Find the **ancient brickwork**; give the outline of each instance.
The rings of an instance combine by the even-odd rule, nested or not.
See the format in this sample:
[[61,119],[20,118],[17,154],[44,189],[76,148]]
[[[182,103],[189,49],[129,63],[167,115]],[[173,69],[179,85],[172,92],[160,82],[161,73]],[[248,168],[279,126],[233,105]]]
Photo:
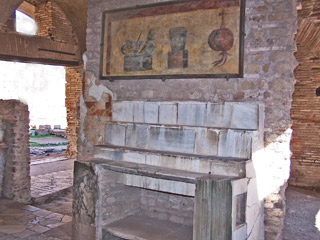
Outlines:
[[77,156],[77,142],[78,136],[77,138],[79,123],[79,105],[81,93],[82,81],[81,75],[82,67],[66,67],[66,95],[65,104],[67,111],[67,118],[68,126],[66,130],[68,143],[67,149],[65,153],[67,157],[76,158]]
[[[141,1],[109,0],[100,1],[94,0],[88,0],[88,13],[86,79],[84,98],[89,100],[91,98],[99,102],[103,93],[110,94],[113,100],[126,101],[142,101],[146,102],[155,101],[173,102],[178,101],[194,101],[220,103],[225,102],[252,102],[259,103],[265,106],[264,129],[264,148],[253,149],[253,158],[257,161],[255,165],[255,173],[257,177],[256,185],[259,190],[258,199],[265,199],[265,212],[260,212],[261,215],[265,214],[265,239],[280,239],[285,210],[284,197],[284,192],[289,175],[290,161],[290,150],[289,146],[291,135],[291,124],[290,111],[295,78],[293,72],[296,66],[296,60],[293,54],[295,50],[294,36],[296,31],[296,0],[246,0],[245,47],[244,78],[238,79],[176,79],[163,81],[159,80],[137,80],[108,82],[99,80],[100,47],[102,19],[102,11],[110,9],[140,5],[160,1],[145,0]],[[81,105],[81,115],[80,148],[82,157],[91,156],[93,145],[103,140],[103,136],[97,134],[104,131],[104,124],[107,120],[104,115],[88,116],[88,103],[84,101]],[[255,233],[248,232],[248,239],[262,239]],[[88,129],[93,129],[97,133],[89,135]],[[253,225],[260,225],[261,223],[257,221]]]
[[1,28],[0,31],[1,32],[7,33],[14,32],[15,32],[15,19],[14,15],[12,15]]
[[30,161],[29,152],[29,137],[28,133],[29,125],[29,117],[28,106],[17,100],[0,100],[0,110],[1,128],[3,131],[3,144],[7,147],[2,149],[1,148],[2,154],[1,160],[4,168],[2,182],[3,187],[1,196],[21,202],[28,202],[31,200],[30,191],[30,170],[29,165]]
[[298,11],[299,21],[299,27],[296,38],[297,46],[296,58],[300,64],[295,71],[295,75],[297,80],[294,93],[291,114],[293,121],[293,136],[291,146],[292,153],[291,174],[289,184],[296,186],[306,187],[314,189],[320,190],[320,147],[319,143],[320,123],[320,105],[319,103],[320,97],[316,95],[316,90],[320,85],[320,60],[319,56],[320,50],[320,30],[319,26],[320,12],[320,1],[303,0],[302,3],[302,9]]
[[162,220],[170,221],[176,223],[187,225],[193,225],[193,211],[194,199],[190,197],[187,197],[159,192],[144,190],[144,188],[141,192],[141,209],[144,215],[152,218],[156,218]]
[[70,43],[77,44],[76,36],[73,33],[72,27],[65,14],[61,10],[58,5],[51,1],[47,1],[43,3],[36,6],[35,16],[35,20],[38,26],[37,36],[46,37],[59,42]]

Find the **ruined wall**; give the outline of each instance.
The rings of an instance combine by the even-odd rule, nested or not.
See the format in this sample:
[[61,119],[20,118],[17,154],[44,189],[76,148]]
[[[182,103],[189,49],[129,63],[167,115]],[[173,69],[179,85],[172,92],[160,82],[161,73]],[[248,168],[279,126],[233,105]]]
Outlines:
[[29,137],[28,133],[29,125],[29,117],[28,106],[17,100],[0,100],[0,111],[1,129],[3,135],[1,141],[4,148],[1,148],[1,157],[3,169],[2,184],[2,192],[1,196],[20,202],[30,202],[31,198],[30,193],[30,170],[29,165],[30,161],[29,152]]
[[77,158],[77,145],[79,121],[79,111],[81,91],[82,81],[81,75],[82,67],[66,67],[66,93],[65,104],[67,111],[67,118],[68,126],[66,130],[68,143],[67,149],[65,155],[71,158]]
[[295,87],[291,112],[291,116],[293,120],[293,134],[291,146],[292,154],[290,184],[294,186],[306,187],[314,189],[320,190],[320,147],[319,143],[320,135],[320,97],[316,95],[316,90],[320,85],[320,28],[318,23],[320,16],[319,12],[320,5],[320,1],[303,0],[302,7],[298,12],[299,22],[299,27],[296,38],[297,48],[296,57],[299,63],[299,65],[295,71],[295,76],[297,80]]
[[[258,180],[252,180],[251,186],[256,185],[258,189],[256,198],[260,200],[265,199],[265,212],[257,211],[259,216],[265,215],[265,239],[280,239],[285,212],[284,191],[289,177],[291,125],[290,110],[295,79],[293,73],[296,63],[293,53],[295,49],[294,36],[296,29],[296,0],[246,0],[246,24],[244,78],[238,79],[176,79],[163,81],[157,80],[99,81],[100,44],[102,23],[102,11],[109,9],[119,8],[145,4],[160,1],[145,0],[141,1],[109,0],[100,1],[88,0],[88,13],[86,78],[81,107],[80,139],[79,144],[80,158],[85,158],[92,155],[92,146],[103,142],[104,125],[110,118],[110,99],[130,101],[190,101],[213,102],[255,102],[265,105],[264,148],[256,149],[253,155],[255,171]],[[249,227],[248,239],[261,239],[257,231],[251,232]],[[251,223],[254,228],[260,224],[259,219]]]

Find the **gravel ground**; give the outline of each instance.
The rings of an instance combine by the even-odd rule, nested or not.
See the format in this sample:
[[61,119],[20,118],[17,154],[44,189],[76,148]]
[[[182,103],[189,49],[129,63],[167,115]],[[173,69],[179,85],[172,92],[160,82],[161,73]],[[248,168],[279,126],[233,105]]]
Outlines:
[[286,193],[287,203],[287,213],[285,221],[285,225],[283,233],[283,240],[320,240],[320,193],[298,188],[292,187],[288,187]]

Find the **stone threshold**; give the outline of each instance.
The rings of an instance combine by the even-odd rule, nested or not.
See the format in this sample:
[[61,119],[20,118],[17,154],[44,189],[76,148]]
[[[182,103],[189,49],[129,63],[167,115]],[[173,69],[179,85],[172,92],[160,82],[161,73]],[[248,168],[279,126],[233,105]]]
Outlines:
[[148,240],[165,240],[163,239],[172,240],[193,240],[193,230],[192,226],[188,226],[184,225],[161,220],[155,219],[141,215],[132,215],[124,219],[109,224],[103,228],[103,239],[115,239],[111,237],[117,237],[116,239]]

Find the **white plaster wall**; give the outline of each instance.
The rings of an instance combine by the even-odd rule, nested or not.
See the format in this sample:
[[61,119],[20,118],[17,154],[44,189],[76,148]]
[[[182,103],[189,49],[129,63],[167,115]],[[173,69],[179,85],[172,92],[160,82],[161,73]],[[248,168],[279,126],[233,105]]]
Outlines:
[[0,61],[1,82],[0,95],[0,99],[17,99],[28,105],[30,114],[30,125],[36,125],[37,127],[40,125],[61,125],[62,128],[66,128],[67,124],[66,118],[65,97],[65,69],[61,66],[54,66],[38,64],[32,64]]

